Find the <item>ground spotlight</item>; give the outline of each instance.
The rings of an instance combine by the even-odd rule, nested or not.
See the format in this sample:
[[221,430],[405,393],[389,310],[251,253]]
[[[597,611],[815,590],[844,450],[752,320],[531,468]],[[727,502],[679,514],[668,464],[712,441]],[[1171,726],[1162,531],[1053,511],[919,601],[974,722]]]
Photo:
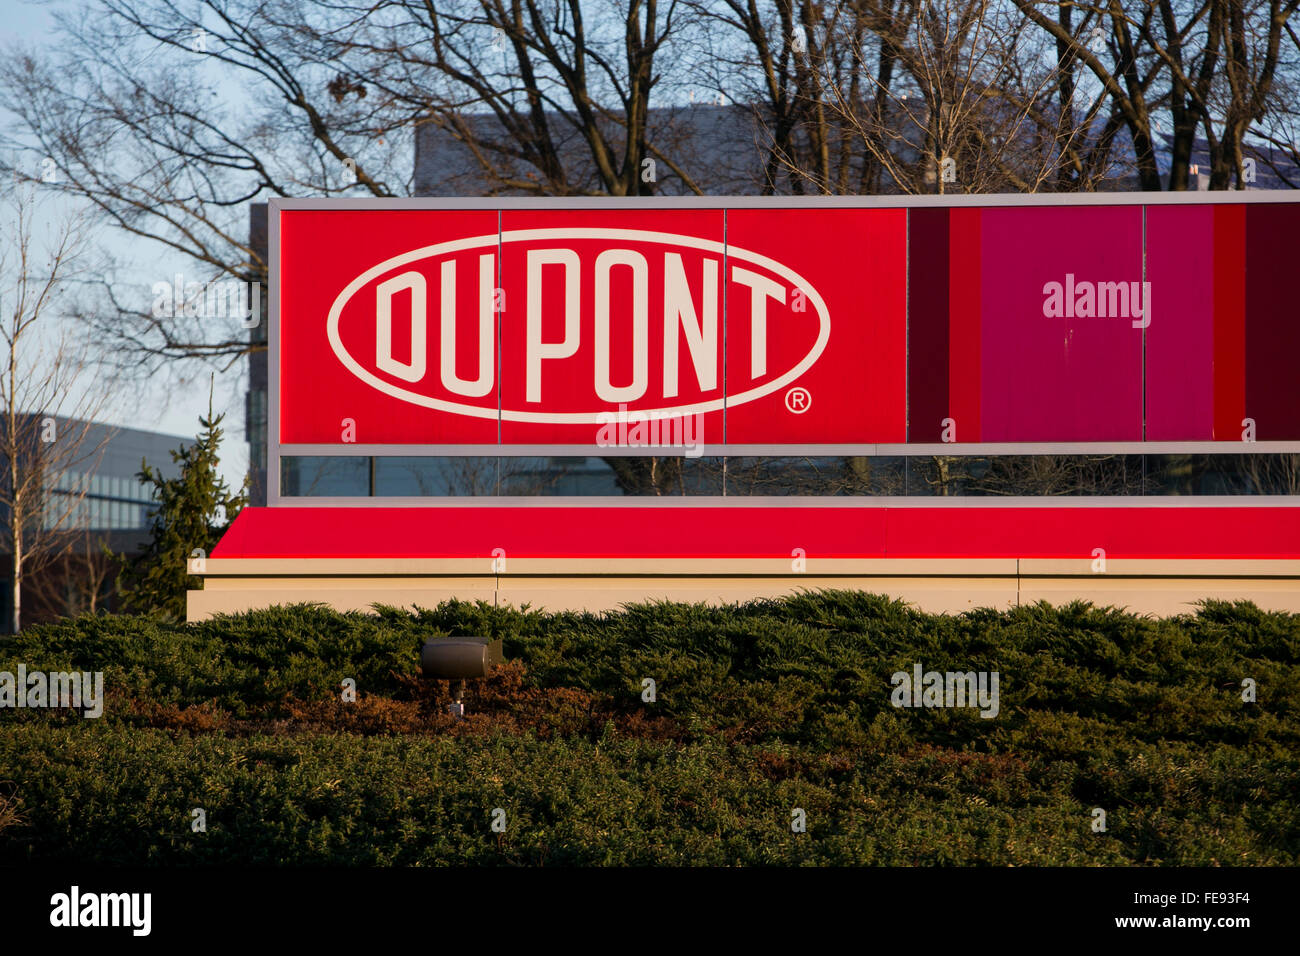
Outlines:
[[488,677],[492,668],[503,662],[502,640],[483,637],[451,637],[431,639],[424,644],[421,653],[421,668],[424,676],[455,681],[453,688],[453,701],[449,708],[454,717],[463,717],[465,712],[463,700],[466,680]]

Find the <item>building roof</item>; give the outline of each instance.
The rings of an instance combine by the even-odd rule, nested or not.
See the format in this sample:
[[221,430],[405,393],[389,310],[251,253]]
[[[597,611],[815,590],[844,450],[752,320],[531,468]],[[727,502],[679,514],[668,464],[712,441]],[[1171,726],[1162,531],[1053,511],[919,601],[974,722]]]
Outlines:
[[[703,104],[653,109],[649,112],[650,141],[663,151],[708,195],[761,195],[769,132],[752,106]],[[508,154],[519,150],[491,113],[464,116],[475,137],[489,146],[482,154],[502,173],[496,181],[484,174],[483,164],[456,134],[432,121],[418,125],[415,140],[414,195],[423,197],[500,196],[528,195],[535,191],[510,185],[501,180],[542,182],[536,169]],[[579,132],[558,113],[552,113],[551,129],[556,137],[567,184],[574,194],[600,193],[599,181],[586,144]],[[1276,148],[1261,144],[1246,146],[1247,156],[1256,159],[1255,182],[1245,188],[1262,189],[1300,188],[1300,168]],[[1134,154],[1126,127],[1118,132],[1111,150],[1106,189],[1137,190]],[[655,194],[668,196],[693,194],[691,188],[665,163],[657,161]],[[1192,188],[1208,189],[1210,159],[1208,141],[1199,136],[1194,143],[1191,162],[1200,169],[1192,175]],[[1173,135],[1157,131],[1155,141],[1157,167],[1166,181],[1172,164]],[[903,134],[898,141],[900,150],[916,151],[917,136]],[[789,176],[777,175],[779,195],[792,192]],[[899,103],[900,115],[911,115],[919,108]],[[502,151],[491,150],[492,142],[501,142]]]

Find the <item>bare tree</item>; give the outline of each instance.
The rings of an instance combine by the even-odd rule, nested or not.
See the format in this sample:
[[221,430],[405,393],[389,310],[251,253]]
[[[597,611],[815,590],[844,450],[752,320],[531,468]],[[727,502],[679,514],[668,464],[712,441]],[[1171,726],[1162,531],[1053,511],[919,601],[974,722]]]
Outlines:
[[[0,243],[0,405],[0,512],[3,516],[3,542],[10,556],[11,615],[7,625],[15,634],[21,626],[21,596],[24,577],[39,574],[64,553],[85,492],[85,483],[76,478],[92,470],[107,439],[91,440],[91,423],[105,405],[107,392],[94,379],[85,339],[76,339],[62,309],[78,275],[87,240],[86,223],[74,215],[50,223],[33,184],[13,188]],[[42,225],[50,230],[44,243],[36,236]]]
[[1300,33],[1289,20],[1283,26],[1276,76],[1267,98],[1266,119],[1252,128],[1251,135],[1260,148],[1247,148],[1248,155],[1260,165],[1267,166],[1288,188],[1300,188],[1300,176],[1296,176],[1296,169],[1300,167]]
[[[912,17],[912,4],[870,3],[825,5],[806,0],[776,0],[759,4],[756,0],[727,0],[721,3],[703,2],[696,5],[702,18],[715,29],[708,31],[708,56],[703,58],[703,71],[720,92],[730,87],[734,97],[748,103],[763,134],[759,143],[765,155],[760,176],[762,194],[879,192],[879,166],[836,117],[832,104],[836,98],[858,102],[865,89],[889,90],[895,62],[890,43],[897,22]],[[874,74],[858,68],[847,51],[878,35],[880,51]],[[828,85],[839,93],[831,96]]]
[[1224,66],[1220,80],[1211,87],[1210,102],[1205,108],[1196,102],[1209,145],[1211,166],[1210,189],[1226,189],[1234,179],[1238,188],[1244,188],[1244,145],[1248,133],[1261,126],[1275,125],[1269,113],[1272,90],[1283,56],[1282,45],[1290,30],[1290,20],[1300,4],[1300,0],[1269,0],[1249,5],[1228,0],[1215,0],[1213,7],[1223,22]]
[[[1210,189],[1227,189],[1234,176],[1239,189],[1244,185],[1242,165],[1244,139],[1255,127],[1268,136],[1276,124],[1269,116],[1269,104],[1291,18],[1300,0],[1205,0],[1199,3],[1151,0],[1125,5],[1116,0],[1083,4],[1012,0],[1027,17],[1056,40],[1064,58],[1078,61],[1099,82],[1128,130],[1135,155],[1140,188],[1154,191],[1163,188],[1154,148],[1161,124],[1156,113],[1167,108],[1172,120],[1169,189],[1187,189],[1193,145],[1199,128],[1207,139],[1211,166]],[[1072,30],[1068,10],[1079,10],[1090,29]],[[1168,86],[1162,89],[1153,84],[1158,77]]]
[[[491,191],[505,190],[546,195],[649,195],[656,191],[659,164],[668,168],[694,192],[700,191],[673,151],[654,140],[649,119],[651,100],[661,79],[657,67],[691,12],[688,4],[651,0],[584,4],[576,0],[488,0],[434,5],[412,0],[384,5],[395,10],[382,20],[369,16],[374,6],[358,3],[355,12],[368,14],[364,29],[331,37],[333,54],[369,80],[386,103],[441,127],[470,150]],[[466,116],[489,112],[495,123],[470,123]]]
[[[1116,174],[1109,153],[1118,124],[1101,95],[1084,105],[1076,98],[1070,50],[1053,52],[1051,40],[1014,7],[985,0],[935,0],[925,3],[878,0],[830,5],[784,0],[761,5],[751,0],[731,0],[711,16],[746,38],[748,52],[733,53],[725,66],[749,94],[768,135],[764,191],[813,191],[827,194],[897,192],[981,192],[1091,189]],[[1060,93],[1059,109],[1051,102]]]
[[[45,173],[47,188],[79,201],[121,234],[153,241],[159,253],[187,263],[187,280],[206,284],[220,280],[265,281],[266,262],[248,240],[246,204],[259,196],[332,195],[350,191],[379,196],[404,194],[388,180],[407,154],[385,145],[385,133],[329,80],[333,72],[300,44],[303,16],[291,2],[206,2],[185,5],[170,0],[101,0],[61,19],[60,40],[40,50],[11,50],[0,62],[0,94],[18,118],[7,144],[15,157],[0,166],[0,173]],[[251,339],[237,321],[171,309],[155,315],[149,290],[154,281],[171,281],[171,274],[112,282],[111,271],[101,283],[103,302],[84,316],[125,369],[145,377],[189,359],[225,367],[265,345]]]
[[28,577],[29,593],[42,608],[61,616],[93,614],[106,607],[115,590],[115,583],[122,561],[111,549],[112,540],[109,532],[95,530],[84,525],[65,532],[52,541],[50,550],[59,555],[59,561],[34,577]]
[[[872,78],[870,104],[856,99],[839,84],[829,84],[835,110],[862,141],[897,190],[907,192],[1033,192],[1054,181],[1064,153],[1050,135],[1044,108],[1055,74],[1042,63],[1041,51],[1025,40],[1027,22],[1013,11],[987,0],[937,0],[919,6],[913,18],[877,18],[893,35],[876,37],[868,47],[855,36],[850,39],[849,54],[859,70]],[[874,79],[873,59],[887,46],[902,78],[893,88],[882,88]],[[1074,136],[1079,125],[1072,121],[1068,128]]]

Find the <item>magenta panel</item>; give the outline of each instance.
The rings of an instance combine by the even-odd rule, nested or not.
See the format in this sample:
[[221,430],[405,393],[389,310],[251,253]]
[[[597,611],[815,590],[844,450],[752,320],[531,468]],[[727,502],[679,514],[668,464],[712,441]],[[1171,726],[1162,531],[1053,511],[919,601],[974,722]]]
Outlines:
[[[1141,294],[1141,206],[1109,208],[1081,207],[987,208],[982,216],[982,440],[987,441],[1136,441],[1142,438],[1142,330],[1141,301],[1122,302],[1112,287],[1105,290],[1106,315],[1099,315],[1098,283],[1121,283]],[[1059,284],[1059,294],[1047,284]]]
[[1288,441],[1300,440],[1300,374],[1297,370],[1297,358],[1300,354],[1300,303],[1292,286],[1296,273],[1296,245],[1300,227],[1300,204],[1289,203],[1248,205],[1246,215],[1245,392],[1245,415],[1257,421],[1257,440]]
[[1152,300],[1159,300],[1146,333],[1147,379],[1146,383],[1147,441],[1207,441],[1213,439],[1214,327],[1214,209],[1210,206],[1147,206],[1147,278],[1151,282]]

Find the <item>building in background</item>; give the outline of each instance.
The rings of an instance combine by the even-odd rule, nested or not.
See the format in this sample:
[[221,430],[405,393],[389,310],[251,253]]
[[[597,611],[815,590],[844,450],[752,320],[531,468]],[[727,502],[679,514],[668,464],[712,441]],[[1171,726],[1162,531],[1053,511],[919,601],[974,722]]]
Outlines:
[[[57,418],[59,432],[83,434],[82,446],[86,451],[77,462],[50,475],[46,484],[49,501],[34,510],[45,532],[50,532],[58,517],[71,509],[58,534],[56,555],[41,570],[25,575],[21,598],[24,625],[100,608],[114,609],[116,572],[112,559],[102,553],[105,545],[114,555],[131,555],[148,540],[153,502],[152,489],[139,481],[142,460],[167,479],[180,475],[170,452],[191,443],[192,439],[149,431]],[[12,573],[12,551],[6,543],[0,557],[0,574],[6,582]],[[0,620],[9,621],[11,599],[8,587],[0,589]],[[0,519],[8,518],[0,504]]]

